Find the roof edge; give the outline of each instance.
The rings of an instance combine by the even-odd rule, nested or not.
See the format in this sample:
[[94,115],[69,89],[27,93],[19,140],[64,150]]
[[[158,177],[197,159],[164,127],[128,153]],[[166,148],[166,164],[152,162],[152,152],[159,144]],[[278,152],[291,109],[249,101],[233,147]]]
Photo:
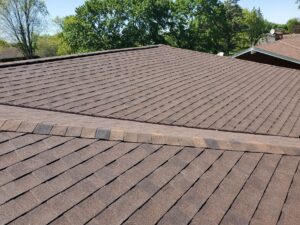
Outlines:
[[240,56],[250,52],[253,51],[270,56],[276,58],[278,58],[282,60],[287,61],[300,65],[300,60],[299,60],[289,57],[278,54],[268,51],[261,49],[257,47],[251,47],[249,48],[241,51],[235,54],[232,58],[238,58]]
[[108,50],[99,51],[86,53],[74,54],[62,56],[58,56],[42,58],[37,59],[25,60],[18,61],[14,62],[0,63],[0,68],[12,67],[15,66],[28,65],[40,63],[51,62],[55,61],[71,59],[85,57],[99,55],[103,55],[113,53],[136,51],[148,49],[157,48],[161,46],[162,45],[149,45],[147,46],[137,47]]
[[245,54],[254,50],[254,47],[250,47],[250,48],[243,50],[240,51],[233,55],[232,58],[236,58],[240,56]]

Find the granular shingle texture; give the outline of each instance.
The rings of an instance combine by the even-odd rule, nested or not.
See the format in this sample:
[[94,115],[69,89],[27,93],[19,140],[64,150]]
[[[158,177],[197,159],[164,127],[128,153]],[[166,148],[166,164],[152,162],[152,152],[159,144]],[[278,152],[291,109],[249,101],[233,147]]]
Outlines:
[[298,225],[300,212],[299,195],[300,181],[299,156],[294,156],[217,150],[163,145],[142,144],[60,136],[29,134],[10,132],[0,132],[0,224],[99,224],[115,225],[120,224],[133,225],[176,224],[220,224],[224,225],[235,224],[239,225],[248,224],[277,224]]
[[0,103],[5,104],[97,116],[161,124],[201,128],[296,137],[300,137],[300,72],[296,70],[286,69],[202,53],[159,45],[145,48],[101,53],[51,61],[34,61],[28,64],[4,65],[0,66]]
[[295,34],[293,35],[284,35],[283,39],[271,43],[265,44],[260,45],[255,48],[257,48],[282,56],[292,58],[290,59],[294,59],[300,62],[300,36],[299,34]]

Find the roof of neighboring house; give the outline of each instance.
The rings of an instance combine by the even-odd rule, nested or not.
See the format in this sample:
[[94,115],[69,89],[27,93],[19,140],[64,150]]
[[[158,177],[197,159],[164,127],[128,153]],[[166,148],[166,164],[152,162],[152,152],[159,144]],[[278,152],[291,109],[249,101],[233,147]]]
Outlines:
[[38,224],[75,225],[79,224],[174,225],[203,224],[207,225],[252,224],[297,224],[300,218],[300,202],[299,198],[300,178],[300,70],[287,69],[158,45],[138,48],[0,64],[0,224]]
[[69,57],[62,57],[4,64],[0,65],[0,78],[2,85],[0,89],[0,103],[10,105],[103,117],[159,124],[163,124],[208,129],[296,137],[300,137],[300,71],[259,64],[223,57],[165,46],[152,46],[142,48],[103,52]]
[[274,43],[265,44],[257,46],[257,48],[280,55],[286,57],[296,60],[299,62],[300,62],[300,36],[299,34],[295,34],[293,35],[284,35],[283,39],[273,42]]
[[261,44],[242,51],[233,56],[236,58],[240,57],[240,56],[250,52],[256,52],[277,58],[294,63],[300,65],[300,35],[298,34],[294,34],[292,35],[284,35],[283,39],[276,41],[275,41],[268,43]]

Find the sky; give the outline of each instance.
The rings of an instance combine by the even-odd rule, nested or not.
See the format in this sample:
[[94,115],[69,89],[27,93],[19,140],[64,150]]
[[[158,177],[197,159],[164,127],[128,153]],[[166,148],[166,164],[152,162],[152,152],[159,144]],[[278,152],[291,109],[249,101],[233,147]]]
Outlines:
[[[251,9],[254,7],[260,7],[263,13],[265,18],[271,22],[283,24],[287,22],[290,18],[294,18],[296,17],[300,18],[300,11],[297,7],[295,3],[296,0],[240,0],[240,4],[243,8],[247,8]],[[53,18],[57,16],[62,17],[69,15],[74,14],[77,7],[83,4],[86,0],[46,0],[47,7],[51,18]],[[52,27],[52,31],[50,33],[54,32]]]

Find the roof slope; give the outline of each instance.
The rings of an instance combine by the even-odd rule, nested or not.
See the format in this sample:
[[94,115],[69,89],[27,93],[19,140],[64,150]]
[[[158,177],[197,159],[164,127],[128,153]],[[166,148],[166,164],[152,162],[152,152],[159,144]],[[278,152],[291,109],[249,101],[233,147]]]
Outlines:
[[260,49],[279,55],[293,59],[297,60],[300,64],[300,35],[284,35],[284,38],[281,40],[276,41],[271,43],[259,45],[255,47],[259,49]]
[[149,224],[265,224],[298,224],[300,217],[299,193],[300,183],[299,156],[287,156],[272,154],[242,152],[160,145],[132,143],[50,135],[30,134],[11,132],[0,132],[0,224],[8,224],[116,224]]
[[152,46],[150,47],[106,52],[68,58],[60,58],[48,60],[39,60],[22,63],[3,64],[0,68],[0,103],[12,105],[67,112],[160,124],[222,130],[296,137],[300,137],[300,71],[265,65],[164,46]]

